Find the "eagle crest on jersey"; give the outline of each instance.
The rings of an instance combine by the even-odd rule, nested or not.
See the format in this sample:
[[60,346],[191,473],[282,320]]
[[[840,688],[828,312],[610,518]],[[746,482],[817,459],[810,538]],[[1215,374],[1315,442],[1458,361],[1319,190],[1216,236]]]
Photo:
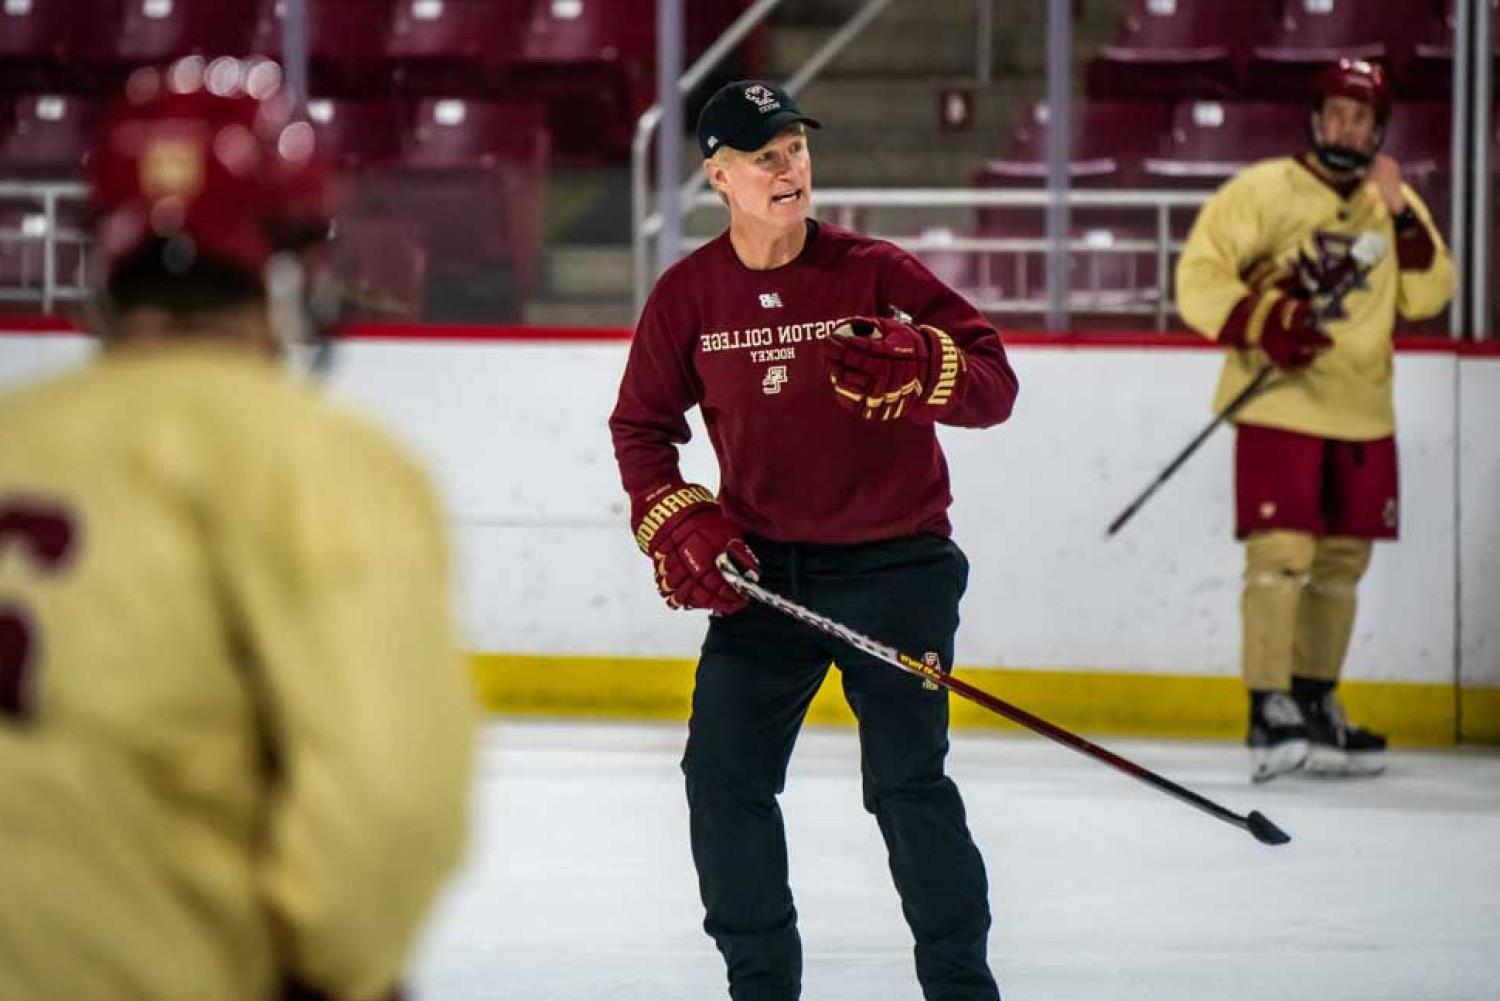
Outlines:
[[1320,309],[1323,322],[1346,319],[1349,315],[1343,304],[1349,293],[1370,290],[1368,263],[1362,264],[1353,252],[1355,245],[1365,234],[1351,234],[1314,230],[1305,240],[1289,263],[1281,264],[1269,257],[1264,257],[1241,270],[1241,279],[1258,293],[1273,290],[1310,302]]
[[1335,295],[1336,289],[1348,293],[1369,289],[1367,270],[1353,255],[1352,250],[1358,237],[1348,234],[1314,231],[1299,252],[1291,270],[1296,290],[1324,309],[1322,316],[1325,321],[1347,318],[1343,295]]

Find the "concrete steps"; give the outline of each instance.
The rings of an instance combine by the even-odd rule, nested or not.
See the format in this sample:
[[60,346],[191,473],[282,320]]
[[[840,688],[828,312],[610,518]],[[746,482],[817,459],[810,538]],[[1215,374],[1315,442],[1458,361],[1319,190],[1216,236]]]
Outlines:
[[[1041,2],[998,3],[992,49],[994,83],[976,84],[975,0],[896,0],[801,95],[799,103],[826,126],[812,135],[815,187],[966,187],[984,160],[1003,150],[1021,103],[1044,93],[1046,8]],[[574,174],[554,182],[548,205],[548,245],[538,294],[526,310],[527,322],[551,325],[633,323],[630,277],[628,169],[627,165],[590,175]],[[787,0],[773,18],[768,75],[785,80],[862,5],[862,0]],[[875,232],[911,234],[930,226],[964,228],[969,218],[952,210],[891,210],[866,213],[860,222]],[[1079,63],[1112,31],[1117,10],[1092,3],[1075,26]],[[945,131],[939,119],[939,94],[955,86],[973,94],[973,123],[966,131]],[[721,232],[727,217],[718,209],[695,212],[684,220],[685,236],[702,238]],[[690,135],[684,138],[682,177],[697,169],[701,159]]]

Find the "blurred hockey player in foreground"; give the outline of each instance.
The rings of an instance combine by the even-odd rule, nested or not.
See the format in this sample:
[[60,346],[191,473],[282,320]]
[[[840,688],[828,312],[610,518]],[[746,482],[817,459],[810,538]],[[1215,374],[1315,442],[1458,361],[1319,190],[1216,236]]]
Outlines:
[[[1383,769],[1385,737],[1349,723],[1335,691],[1355,620],[1356,588],[1370,561],[1373,540],[1398,537],[1398,483],[1392,386],[1393,330],[1398,315],[1418,320],[1438,314],[1454,291],[1454,270],[1427,208],[1402,178],[1397,161],[1378,152],[1391,112],[1391,93],[1380,66],[1345,58],[1327,69],[1317,82],[1310,117],[1311,148],[1300,156],[1269,160],[1244,168],[1207,202],[1197,220],[1176,270],[1179,307],[1189,325],[1229,347],[1215,407],[1235,397],[1268,361],[1277,367],[1266,388],[1236,415],[1236,536],[1245,541],[1242,671],[1250,696],[1249,744],[1254,778],[1261,781],[1298,768],[1333,775],[1373,774]],[[1355,246],[1394,248],[1371,267]],[[1350,269],[1362,269],[1349,294],[1332,303],[1329,291],[1347,285]]]
[[447,555],[440,513],[426,477],[383,433],[328,403],[279,363],[292,340],[308,330],[301,277],[327,237],[329,187],[306,124],[294,121],[274,63],[194,59],[133,75],[90,160],[102,321],[100,358],[78,371],[0,398],[0,956],[0,997],[8,999],[376,999],[396,994],[413,937],[462,844],[473,727],[472,701],[450,620]]

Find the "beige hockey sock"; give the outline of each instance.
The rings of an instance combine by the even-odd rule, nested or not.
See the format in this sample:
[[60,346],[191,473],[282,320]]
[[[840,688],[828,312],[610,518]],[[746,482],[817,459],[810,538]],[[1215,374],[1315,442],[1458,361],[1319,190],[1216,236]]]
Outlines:
[[1293,670],[1296,676],[1336,683],[1349,645],[1357,607],[1357,585],[1369,565],[1372,549],[1371,540],[1346,537],[1328,537],[1317,542],[1308,582],[1298,608]]
[[1250,690],[1290,691],[1292,677],[1299,603],[1313,562],[1316,542],[1312,535],[1300,532],[1276,530],[1252,534],[1245,542],[1246,562],[1241,604],[1242,624],[1242,677]]

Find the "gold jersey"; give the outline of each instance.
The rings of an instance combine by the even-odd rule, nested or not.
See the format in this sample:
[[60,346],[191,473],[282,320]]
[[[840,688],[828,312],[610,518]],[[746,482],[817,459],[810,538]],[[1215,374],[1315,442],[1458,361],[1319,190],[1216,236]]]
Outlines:
[[145,1000],[268,1001],[287,977],[339,996],[370,997],[397,983],[419,923],[461,847],[475,712],[452,624],[444,530],[428,480],[385,436],[264,363],[221,348],[185,347],[107,356],[77,372],[0,397],[0,997],[12,1001]]
[[[1422,270],[1400,269],[1394,221],[1378,193],[1367,182],[1345,199],[1296,158],[1261,161],[1239,172],[1205,203],[1186,242],[1175,274],[1178,309],[1190,327],[1215,340],[1245,295],[1290,277],[1323,292],[1350,268],[1352,247],[1364,234],[1374,233],[1387,251],[1329,315],[1323,327],[1335,343],[1301,373],[1275,373],[1264,390],[1239,412],[1236,421],[1346,440],[1371,440],[1394,434],[1395,422],[1392,396],[1393,332],[1397,315],[1418,320],[1436,315],[1451,298],[1456,280],[1452,263],[1425,205],[1409,187],[1402,189],[1436,250]],[[1260,350],[1232,350],[1227,353],[1214,405],[1219,410],[1250,382],[1268,359]]]

